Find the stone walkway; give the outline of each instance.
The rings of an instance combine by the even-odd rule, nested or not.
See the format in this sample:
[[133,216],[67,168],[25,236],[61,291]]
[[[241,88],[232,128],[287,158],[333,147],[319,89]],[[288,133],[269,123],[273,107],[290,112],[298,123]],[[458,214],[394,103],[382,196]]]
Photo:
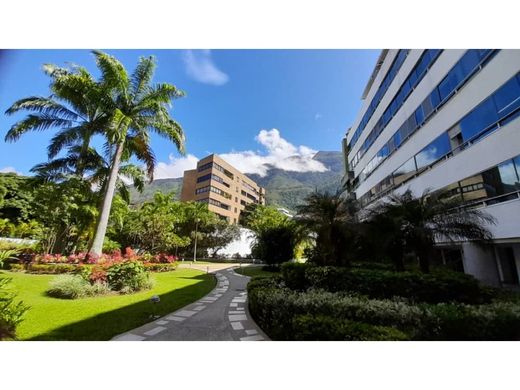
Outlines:
[[214,290],[200,300],[164,317],[113,338],[117,341],[255,341],[268,340],[268,338],[253,321],[247,307],[247,292],[246,287],[250,278],[236,273],[233,268],[222,269],[212,271],[217,279],[217,285]]

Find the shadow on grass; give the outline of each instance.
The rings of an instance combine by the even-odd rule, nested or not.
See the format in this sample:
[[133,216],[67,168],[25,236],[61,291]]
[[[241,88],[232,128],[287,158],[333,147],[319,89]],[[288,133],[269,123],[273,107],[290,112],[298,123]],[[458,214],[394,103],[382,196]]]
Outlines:
[[29,339],[29,341],[58,340],[69,341],[102,341],[109,340],[117,335],[153,321],[152,314],[163,316],[197,300],[209,293],[216,283],[214,276],[209,273],[188,278],[199,280],[195,284],[170,291],[160,295],[160,302],[156,304],[151,303],[149,299],[144,300],[73,323],[57,328]]

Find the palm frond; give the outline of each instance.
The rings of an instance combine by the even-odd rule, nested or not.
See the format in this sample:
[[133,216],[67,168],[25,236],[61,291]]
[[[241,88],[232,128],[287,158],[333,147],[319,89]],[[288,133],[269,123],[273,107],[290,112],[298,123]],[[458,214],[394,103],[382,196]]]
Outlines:
[[129,86],[129,78],[125,68],[116,58],[103,52],[98,50],[94,50],[93,53],[96,59],[96,63],[102,74],[101,79],[103,84],[105,84],[108,88],[112,88],[117,90],[119,94],[127,94]]
[[43,131],[53,127],[69,127],[73,125],[73,121],[45,114],[30,114],[24,119],[14,124],[5,136],[5,142],[12,142],[16,141],[24,134],[29,131]]
[[141,94],[148,90],[150,83],[153,77],[155,71],[156,65],[155,57],[150,56],[148,57],[140,57],[139,62],[135,70],[132,75],[131,80],[132,88],[132,92],[135,97],[139,98]]

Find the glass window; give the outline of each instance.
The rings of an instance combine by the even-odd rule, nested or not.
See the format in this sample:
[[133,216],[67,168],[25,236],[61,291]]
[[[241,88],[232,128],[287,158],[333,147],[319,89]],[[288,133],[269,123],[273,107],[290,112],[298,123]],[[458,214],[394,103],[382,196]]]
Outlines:
[[516,170],[518,176],[520,177],[520,155],[518,156],[513,159]]
[[439,93],[437,88],[435,88],[430,95],[429,98],[433,107],[436,108],[439,104],[441,100],[439,94]]
[[502,187],[503,193],[507,193],[516,191],[520,189],[520,184],[518,176],[517,178],[517,173],[515,169],[513,160],[509,160],[499,165],[498,169],[500,176]]
[[409,76],[408,79],[409,83],[412,88],[416,86],[415,85],[417,81],[418,78],[416,72],[414,71],[412,71]]
[[469,75],[475,68],[479,63],[480,61],[478,54],[476,50],[468,50],[464,55],[459,62],[461,69],[465,75]]
[[415,112],[415,119],[417,123],[417,125],[421,125],[423,123],[424,119],[424,113],[422,107],[423,106],[419,106]]
[[408,131],[408,135],[410,135],[414,133],[416,129],[417,125],[417,121],[416,120],[415,115],[411,115],[407,122]]
[[401,136],[400,131],[398,131],[394,134],[393,139],[395,147],[395,148],[399,148],[401,144]]
[[514,77],[493,94],[493,99],[496,105],[499,117],[501,118],[510,113],[520,106],[520,84],[516,77]]
[[430,98],[426,98],[423,102],[422,104],[422,108],[424,113],[424,116],[427,117],[433,112],[433,106],[432,106]]
[[462,193],[463,200],[467,202],[486,198],[488,196],[483,184],[484,183],[483,174],[478,174],[460,181],[460,185]]
[[421,59],[419,63],[416,68],[416,73],[420,78],[422,75],[425,71],[430,61],[429,52],[430,51],[426,50]]
[[413,157],[406,162],[393,173],[393,180],[395,184],[397,186],[415,174],[416,170],[415,161]]
[[475,109],[461,120],[460,125],[464,141],[467,141],[477,135],[492,124],[498,121],[498,117],[494,103],[492,99],[489,98],[482,103]]
[[433,163],[451,151],[450,143],[449,138],[447,133],[443,133],[442,135],[437,138],[427,146],[423,149],[415,156],[418,170],[429,165]]
[[455,88],[455,86],[452,82],[452,78],[450,78],[450,74],[448,74],[441,82],[438,87],[439,94],[441,101],[443,101],[452,93]]
[[410,92],[411,90],[411,88],[408,80],[406,80],[403,84],[401,88],[402,90],[403,99],[404,101]]

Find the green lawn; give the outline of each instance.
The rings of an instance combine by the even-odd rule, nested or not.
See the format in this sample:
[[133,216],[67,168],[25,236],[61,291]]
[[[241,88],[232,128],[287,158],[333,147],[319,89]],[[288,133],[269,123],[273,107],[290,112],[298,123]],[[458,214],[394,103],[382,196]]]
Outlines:
[[247,267],[240,268],[234,269],[237,273],[251,277],[259,276],[260,277],[268,277],[277,276],[281,273],[279,272],[267,271],[262,269],[262,266],[251,266]]
[[[18,297],[32,308],[25,314],[24,321],[17,327],[17,337],[22,340],[108,340],[117,335],[151,321],[150,316],[154,310],[156,314],[165,315],[201,298],[213,289],[216,283],[213,275],[190,269],[179,269],[173,272],[157,273],[152,274],[156,282],[154,289],[128,295],[114,295],[73,300],[66,300],[48,297],[45,292],[53,275],[36,275],[20,273],[3,272],[12,279],[12,286],[18,293]],[[148,299],[154,295],[159,295],[162,301],[153,308]]]

